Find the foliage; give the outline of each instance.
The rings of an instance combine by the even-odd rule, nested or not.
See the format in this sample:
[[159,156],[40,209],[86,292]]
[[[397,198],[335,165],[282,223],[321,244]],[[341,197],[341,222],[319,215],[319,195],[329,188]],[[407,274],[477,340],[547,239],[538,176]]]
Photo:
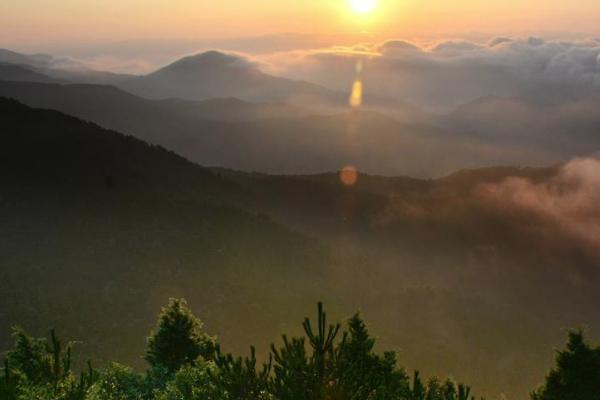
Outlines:
[[20,391],[22,384],[22,379],[19,375],[15,373],[10,369],[8,360],[5,360],[4,365],[3,373],[0,379],[0,399],[11,400],[16,400],[19,396]]
[[408,397],[408,379],[404,371],[396,367],[396,358],[394,352],[386,352],[383,356],[377,355],[372,351],[376,341],[369,335],[366,325],[357,313],[348,322],[348,337],[341,351],[341,368],[336,370],[344,398],[351,399],[396,399]]
[[[114,363],[99,371],[93,369],[90,363],[77,377],[72,368],[72,342],[64,346],[52,330],[49,339],[33,338],[20,328],[14,328],[14,348],[6,353],[0,380],[0,399],[5,400],[302,400],[474,400],[470,387],[450,380],[442,381],[434,377],[424,381],[417,370],[411,380],[403,368],[398,367],[395,352],[375,353],[375,341],[358,313],[348,320],[346,330],[342,331],[342,324],[329,324],[322,303],[318,304],[316,324],[306,317],[303,324],[305,336],[289,338],[283,334],[281,347],[272,346],[268,360],[262,364],[258,362],[254,346],[247,357],[237,357],[223,352],[214,339],[202,332],[202,324],[186,306],[185,300],[171,299],[166,307],[161,310],[157,326],[148,340],[147,359],[151,367],[143,373],[134,372],[131,368]],[[581,331],[569,332],[567,348],[557,353],[556,366],[548,375],[545,384],[530,395],[533,400],[597,400],[600,392],[600,347],[594,348],[585,342]]]
[[2,399],[32,399],[49,400],[53,399],[68,400],[84,400],[89,387],[93,384],[96,378],[96,373],[88,361],[87,372],[82,372],[77,379],[71,368],[72,364],[72,350],[73,344],[69,342],[65,347],[52,329],[50,333],[50,340],[30,337],[22,328],[13,328],[14,348],[6,354],[4,372],[4,376],[0,383],[0,392],[3,396]]
[[225,389],[219,383],[219,372],[214,362],[200,360],[193,365],[188,365],[181,368],[169,382],[164,390],[157,395],[157,400],[226,400],[233,399]]
[[18,327],[13,328],[13,337],[15,342],[13,350],[7,352],[6,360],[11,367],[21,372],[28,381],[33,384],[39,384],[46,383],[52,380],[51,363],[52,359],[48,353],[48,346],[45,339],[35,339],[27,335],[25,331]]
[[202,332],[202,324],[192,313],[185,300],[172,298],[166,307],[161,310],[156,328],[151,334],[148,340],[146,359],[152,366],[163,366],[170,372],[175,372],[184,365],[192,363],[200,356],[209,359],[213,356],[215,340]]
[[218,386],[232,398],[239,400],[259,400],[268,398],[268,381],[271,368],[271,362],[263,365],[261,369],[257,371],[257,362],[255,348],[251,346],[251,352],[250,357],[241,357],[235,358],[230,354],[223,355],[218,346],[215,361],[218,368],[218,373],[211,373],[211,375]]
[[583,332],[579,330],[569,332],[566,349],[557,353],[556,360],[556,367],[550,371],[546,378],[545,384],[531,395],[532,400],[595,400],[600,399],[600,347],[594,348],[584,341]]
[[147,394],[144,376],[136,373],[127,367],[116,363],[112,363],[101,373],[101,377],[98,380],[90,389],[86,400],[143,400]]

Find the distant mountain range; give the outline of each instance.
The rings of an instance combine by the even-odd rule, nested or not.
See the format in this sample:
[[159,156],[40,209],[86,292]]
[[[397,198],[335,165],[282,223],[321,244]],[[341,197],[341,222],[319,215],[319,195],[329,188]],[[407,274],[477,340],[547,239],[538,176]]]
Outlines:
[[553,153],[565,158],[595,153],[600,150],[600,92],[592,92],[579,97],[556,102],[541,103],[532,99],[518,98],[485,97],[464,105],[439,120],[439,124],[447,127],[466,136],[478,138],[489,143],[499,145],[515,145],[524,148],[535,148]]
[[[216,51],[210,51],[192,56],[185,57],[148,75],[138,76],[91,70],[82,64],[70,59],[60,59],[45,55],[25,55],[5,50],[0,55],[0,63],[20,65],[46,77],[32,80],[38,82],[49,82],[53,79],[73,83],[104,84],[114,85],[134,94],[150,99],[166,99],[177,98],[187,100],[200,100],[235,97],[247,101],[266,103],[284,103],[311,109],[315,112],[337,112],[348,108],[349,92],[337,92],[309,82],[292,80],[265,74],[258,66],[239,56]],[[363,102],[364,107],[383,110],[392,114],[401,115],[405,118],[413,118],[423,113],[416,106],[383,96],[366,96]],[[3,75],[0,70],[0,80],[12,80],[9,75]]]
[[[106,84],[117,85],[134,78],[133,75],[120,74],[103,71],[98,71],[88,68],[84,64],[68,58],[57,58],[50,55],[42,54],[29,55],[18,53],[4,49],[0,49],[0,65],[12,65],[36,74],[31,81],[36,82],[60,82]],[[10,75],[5,71],[0,71],[0,80],[27,80],[17,75],[17,79],[12,79]]]
[[[0,51],[0,276],[0,327],[20,323],[39,336],[49,327],[66,330],[68,339],[90,338],[82,352],[139,365],[144,343],[138,339],[148,332],[157,310],[169,296],[184,296],[226,347],[242,354],[251,342],[266,350],[268,341],[303,318],[307,304],[323,299],[340,319],[361,308],[368,315],[375,334],[387,338],[381,347],[399,349],[400,359],[430,375],[462,371],[458,379],[474,383],[476,392],[520,398],[539,382],[552,361],[546,349],[563,342],[563,327],[586,324],[596,330],[600,327],[597,310],[600,303],[597,237],[586,233],[599,217],[593,205],[598,197],[593,162],[577,173],[562,162],[600,151],[600,95],[596,93],[550,102],[521,98],[484,97],[442,115],[430,115],[409,104],[382,98],[366,98],[364,107],[354,110],[347,105],[348,95],[315,84],[271,76],[244,58],[215,51],[187,57],[143,77],[91,70],[73,59]],[[350,187],[341,184],[338,171],[348,165],[358,168],[358,182]],[[0,350],[8,346],[9,330],[0,331]],[[556,165],[530,169],[517,165]]]
[[43,74],[35,71],[32,67],[25,66],[14,64],[0,64],[0,77],[4,80],[8,81],[27,82],[54,83],[66,83],[66,82]]
[[0,49],[0,63],[9,64],[31,66],[29,67],[44,68],[48,67],[52,64],[53,57],[49,55],[43,54],[26,55],[9,50],[5,49]]
[[[214,51],[184,58],[153,73],[139,77],[107,73],[74,67],[73,62],[44,55],[29,56],[5,51],[0,53],[0,95],[15,98],[32,106],[59,110],[135,136],[175,151],[193,161],[207,165],[272,173],[313,173],[353,165],[365,172],[388,175],[441,176],[458,169],[497,165],[546,165],[597,152],[600,148],[598,110],[600,106],[600,94],[550,103],[540,103],[531,99],[483,98],[464,105],[446,115],[429,115],[412,106],[383,99],[367,99],[367,106],[357,111],[349,111],[346,95],[306,82],[294,81],[265,74],[255,65],[243,58]],[[111,86],[96,86],[90,83],[105,82]]]
[[460,135],[442,126],[404,122],[384,114],[364,111],[355,111],[329,115],[315,115],[312,110],[280,103],[251,103],[231,98],[197,102],[172,99],[159,101],[140,98],[110,86],[84,85],[59,85],[18,82],[0,82],[0,96],[11,97],[32,106],[59,110],[73,115],[163,146],[201,164],[269,173],[315,173],[327,170],[335,170],[350,164],[364,172],[389,175],[440,176],[462,168],[518,163],[547,164],[557,161],[557,155],[544,152],[544,148],[528,149],[471,135]]

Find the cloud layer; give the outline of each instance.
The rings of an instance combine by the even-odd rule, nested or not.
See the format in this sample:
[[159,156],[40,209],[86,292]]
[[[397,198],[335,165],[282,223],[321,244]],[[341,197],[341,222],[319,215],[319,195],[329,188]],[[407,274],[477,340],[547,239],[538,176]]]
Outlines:
[[404,40],[391,40],[381,43],[366,43],[353,46],[285,52],[261,57],[268,65],[271,72],[294,78],[308,80],[339,90],[348,90],[354,77],[356,63],[362,59],[365,67],[363,75],[365,94],[374,93],[402,99],[435,109],[448,109],[483,96],[528,97],[546,101],[578,96],[600,88],[600,39],[572,41],[546,41],[542,38],[514,39],[498,37],[485,44],[461,40],[447,40],[427,46],[421,46]]
[[[350,93],[356,74],[356,66],[359,61],[365,66],[362,76],[365,95],[386,96],[410,102],[430,109],[444,111],[485,96],[522,97],[548,102],[578,97],[600,88],[600,38],[551,40],[535,37],[520,39],[505,37],[496,37],[484,43],[461,39],[418,42],[396,39],[378,42],[367,36],[322,38],[298,35],[281,35],[277,36],[234,41],[134,42],[102,47],[93,47],[85,51],[74,49],[61,52],[94,69],[107,69],[119,72],[146,73],[172,62],[185,55],[192,55],[212,49],[218,49],[252,61],[267,73],[314,82],[329,88]],[[336,39],[341,45],[331,45]]]
[[486,198],[494,201],[504,208],[515,208],[521,212],[536,216],[541,223],[531,228],[542,234],[547,231],[562,232],[564,236],[569,237],[591,252],[596,258],[600,260],[600,210],[597,206],[600,202],[600,158],[580,158],[572,161],[563,166],[558,174],[550,180],[536,183],[528,179],[518,178],[510,178],[499,184],[484,185],[481,189],[481,194]]

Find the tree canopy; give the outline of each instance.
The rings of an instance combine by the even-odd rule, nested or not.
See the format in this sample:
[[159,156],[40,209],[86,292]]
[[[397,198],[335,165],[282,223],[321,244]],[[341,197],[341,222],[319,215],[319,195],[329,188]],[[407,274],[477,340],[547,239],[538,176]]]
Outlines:
[[569,331],[567,348],[556,353],[556,365],[547,376],[544,385],[531,394],[532,400],[600,400],[600,347],[593,347],[584,340],[584,336],[581,330]]
[[[31,337],[22,329],[14,328],[14,348],[5,353],[3,370],[0,376],[0,399],[5,400],[314,400],[474,400],[470,386],[449,379],[441,380],[434,376],[425,381],[417,370],[409,377],[404,368],[398,366],[396,354],[390,351],[379,353],[375,351],[375,341],[362,318],[357,313],[344,324],[329,323],[323,305],[318,303],[316,321],[306,317],[303,323],[304,335],[296,337],[282,336],[280,345],[272,344],[267,361],[259,362],[253,346],[248,356],[236,357],[223,351],[215,339],[204,332],[202,322],[191,312],[184,299],[171,299],[159,314],[157,325],[148,338],[146,357],[149,367],[143,374],[121,364],[112,363],[101,369],[93,369],[91,362],[77,376],[72,367],[72,343],[63,344],[53,330],[48,339]],[[531,400],[598,400],[600,392],[600,348],[594,348],[585,341],[581,331],[571,331],[566,349],[557,353],[556,367],[550,371],[543,386],[532,393]]]

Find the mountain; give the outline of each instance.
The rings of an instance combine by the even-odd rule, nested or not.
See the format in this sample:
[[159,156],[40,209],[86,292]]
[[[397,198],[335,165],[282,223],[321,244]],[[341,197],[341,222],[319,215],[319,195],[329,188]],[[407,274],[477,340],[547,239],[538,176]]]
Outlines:
[[[65,82],[96,84],[108,84],[115,85],[124,83],[134,78],[134,75],[121,74],[104,71],[99,71],[88,68],[85,64],[73,59],[64,57],[56,57],[44,54],[27,55],[4,49],[0,49],[0,64],[13,68],[24,68],[28,70],[33,74],[30,79],[13,79],[7,76],[0,75],[0,80],[15,80],[37,82]],[[43,79],[40,75],[44,75]]]
[[10,64],[0,64],[0,81],[19,81],[30,82],[53,83],[59,83],[62,81],[37,72],[28,67],[20,65]]
[[[153,119],[153,123],[158,123],[160,119],[167,119],[174,123],[173,119],[178,118],[183,122],[187,120],[192,121],[222,121],[235,122],[262,119],[281,118],[293,118],[312,115],[308,110],[279,103],[253,103],[234,98],[214,98],[202,101],[192,101],[176,99],[158,100],[149,100],[136,96],[110,85],[80,84],[65,84],[47,85],[30,82],[0,82],[0,89],[2,96],[14,98],[36,107],[51,108],[75,115],[101,123],[105,126],[110,125],[109,121],[101,120],[101,115],[108,116],[117,122],[127,116],[132,119],[147,118]],[[158,114],[159,118],[152,118]]]
[[52,77],[60,80],[74,83],[85,84],[114,85],[120,85],[130,81],[136,77],[135,75],[116,73],[91,69],[83,65],[78,65],[67,68],[58,67],[43,69],[42,72]]
[[12,97],[31,106],[55,109],[99,124],[105,127],[128,133],[152,143],[161,145],[201,164],[259,172],[305,174],[338,169],[350,164],[364,172],[387,175],[440,176],[458,169],[490,165],[527,163],[540,165],[557,162],[555,158],[546,155],[541,149],[526,151],[512,145],[492,146],[482,141],[460,136],[442,127],[438,128],[425,124],[407,123],[377,112],[355,111],[329,115],[316,115],[309,110],[284,104],[258,104],[232,99],[214,99],[198,102],[171,99],[159,101],[145,100],[110,86],[88,85],[49,85],[13,82],[0,82],[0,96]]
[[[303,319],[307,302],[325,300],[333,320],[343,319],[360,309],[385,348],[399,349],[400,362],[424,372],[472,382],[478,393],[494,396],[522,397],[540,381],[553,360],[547,349],[563,342],[563,326],[589,325],[593,333],[598,326],[599,252],[594,237],[581,237],[580,226],[595,226],[597,184],[590,180],[595,161],[545,168],[499,167],[461,171],[439,179],[373,176],[359,172],[355,185],[343,185],[337,172],[306,176],[277,176],[200,167],[169,151],[54,111],[32,109],[4,98],[0,103],[0,237],[1,326],[20,324],[39,337],[51,326],[68,339],[88,338],[79,351],[101,365],[105,358],[140,365],[144,336],[152,326],[157,308],[170,296],[184,296],[227,350],[243,353],[254,342],[260,355],[279,334]],[[0,347],[8,348],[9,330],[0,330]],[[381,127],[366,119],[373,130]]]
[[[205,100],[215,98],[237,98],[253,102],[292,105],[310,108],[313,113],[320,113],[336,111],[347,108],[349,93],[337,92],[312,83],[272,76],[261,71],[259,66],[240,56],[216,51],[211,51],[183,58],[146,76],[138,76],[91,69],[84,63],[71,58],[42,55],[27,55],[0,49],[0,63],[23,66],[57,81],[85,84],[97,84],[118,86],[132,93],[148,99],[161,99],[176,98],[188,100]],[[425,119],[429,116],[416,106],[393,98],[369,94],[363,97],[363,106],[412,121]],[[31,79],[37,82],[41,79]]]
[[143,97],[155,99],[178,98],[193,100],[203,100],[216,97],[237,97],[243,100],[265,102],[283,102],[293,104],[309,104],[314,101],[318,105],[343,104],[347,102],[347,96],[333,92],[317,85],[305,82],[276,77],[263,73],[257,66],[246,60],[236,56],[214,51],[208,52],[183,58],[151,74],[137,78],[122,86],[132,92]]
[[[348,100],[350,93],[338,92],[309,82],[293,80],[270,75],[261,71],[260,66],[245,58],[232,54],[228,54],[217,51],[210,51],[183,58],[148,75],[139,77],[119,86],[142,97],[153,99],[179,98],[190,100],[202,100],[213,98],[234,97],[253,102],[282,103],[305,107],[319,113],[337,111],[348,108]],[[374,95],[368,95],[363,98],[363,107],[380,110],[412,120],[425,117],[425,113],[415,106],[392,98]]]
[[554,155],[555,159],[565,159],[594,153],[600,149],[600,137],[597,133],[600,128],[600,115],[596,112],[600,107],[600,92],[593,92],[578,97],[551,102],[542,102],[527,98],[484,97],[459,107],[448,115],[441,118],[438,124],[448,127],[469,137],[499,146],[509,144],[531,149],[540,148]]
[[53,57],[49,55],[43,54],[27,55],[16,52],[6,49],[0,49],[0,63],[6,64],[23,65],[34,67],[38,67],[43,68],[47,67],[52,63]]
[[161,138],[168,140],[169,136],[177,135],[179,130],[194,129],[199,123],[212,121],[235,122],[272,118],[294,118],[310,115],[307,110],[282,104],[251,103],[234,98],[219,98],[202,101],[188,101],[175,99],[161,100],[148,100],[130,94],[113,86],[80,84],[49,85],[36,83],[0,81],[0,95],[18,100],[34,107],[54,109],[89,120],[110,128],[132,133],[142,138],[159,142]]
[[[3,299],[0,314],[0,342],[3,349],[9,341],[9,326],[20,324],[40,334],[52,325],[60,328],[69,338],[88,337],[90,342],[81,344],[82,350],[100,362],[99,355],[131,360],[139,366],[144,343],[142,339],[153,324],[155,310],[171,295],[183,294],[202,308],[205,321],[221,329],[223,342],[243,352],[246,342],[261,332],[271,337],[278,323],[304,301],[300,294],[316,298],[324,259],[322,247],[314,241],[270,221],[267,216],[243,210],[232,203],[239,193],[234,184],[165,150],[54,111],[33,110],[13,101],[0,99],[0,187],[0,237],[0,292]],[[222,316],[244,310],[248,319],[224,320]],[[237,330],[237,324],[244,324],[247,329]],[[260,314],[254,311],[260,305]]]

